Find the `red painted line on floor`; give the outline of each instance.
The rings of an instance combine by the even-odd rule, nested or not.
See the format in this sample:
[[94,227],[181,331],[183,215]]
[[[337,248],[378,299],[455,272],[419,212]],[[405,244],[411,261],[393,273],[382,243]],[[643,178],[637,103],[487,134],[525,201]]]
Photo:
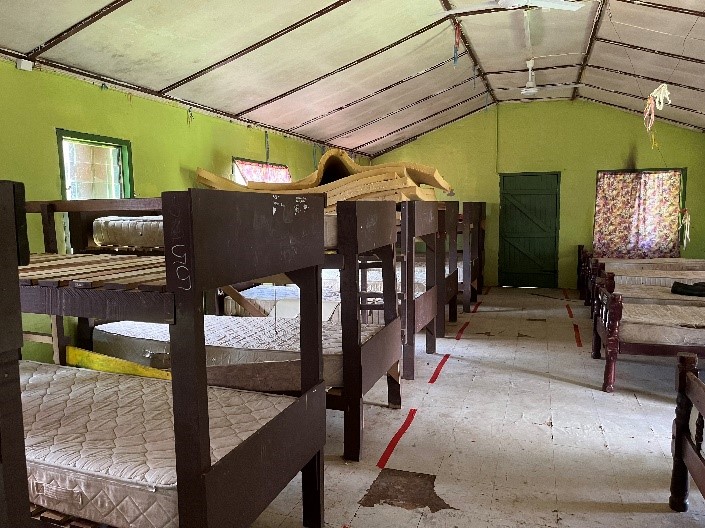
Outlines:
[[462,337],[463,333],[468,326],[469,324],[469,322],[465,322],[461,327],[456,335],[455,339],[459,341]]
[[567,289],[563,289],[562,291],[564,296],[565,301],[566,300],[570,300],[570,298]]
[[482,303],[482,301],[480,301],[476,303],[471,311],[471,313],[476,313],[479,307]]
[[575,336],[576,343],[577,347],[581,348],[583,347],[581,339],[579,326],[577,324],[573,324]]
[[427,383],[432,384],[436,382],[445,364],[449,358],[451,354],[445,354],[439,363],[433,374]]
[[488,287],[485,288],[485,290],[484,295],[488,295],[491,289],[492,288],[488,286]]
[[572,310],[570,306],[571,305],[566,304],[566,308],[568,313],[569,318],[571,318],[572,320],[573,316],[574,318]]
[[397,445],[412,423],[418,409],[411,408],[405,421],[391,440],[378,462],[377,467],[381,469],[384,469]]

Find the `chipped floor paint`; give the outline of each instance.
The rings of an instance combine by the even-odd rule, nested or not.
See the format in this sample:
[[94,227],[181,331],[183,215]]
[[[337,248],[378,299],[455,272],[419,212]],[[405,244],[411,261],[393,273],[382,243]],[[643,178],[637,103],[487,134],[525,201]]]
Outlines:
[[[604,361],[591,359],[589,311],[571,290],[568,302],[560,290],[523,290],[492,288],[475,314],[460,314],[458,323],[447,326],[447,338],[438,340],[436,355],[426,355],[423,339],[417,339],[416,380],[402,382],[403,409],[394,411],[378,404],[386,402],[386,382],[382,379],[366,397],[365,416],[365,428],[362,460],[356,464],[342,461],[342,412],[328,411],[328,437],[325,454],[326,527],[334,528],[408,528],[504,528],[527,527],[570,528],[692,528],[705,526],[705,500],[692,484],[689,513],[673,513],[668,507],[671,465],[670,442],[675,405],[674,358],[621,357],[615,394],[601,392]],[[359,504],[382,474],[376,463],[412,407],[418,409],[414,420],[395,448],[386,466],[390,470],[434,476],[433,492],[452,508],[432,512],[428,505],[408,509],[379,501],[370,508]],[[296,477],[255,524],[255,528],[285,528],[301,526],[300,478]],[[435,383],[427,383],[444,355],[451,354]],[[573,323],[578,326],[585,342],[581,349],[576,346]],[[467,322],[472,330],[455,339],[460,328]],[[574,318],[567,316],[566,301],[570,304]]]

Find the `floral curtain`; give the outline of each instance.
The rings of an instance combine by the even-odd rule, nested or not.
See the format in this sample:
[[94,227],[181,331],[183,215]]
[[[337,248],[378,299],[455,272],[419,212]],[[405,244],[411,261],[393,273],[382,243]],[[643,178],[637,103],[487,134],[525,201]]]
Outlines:
[[593,249],[595,257],[614,258],[641,258],[678,257],[680,253],[679,244],[679,222],[681,187],[681,170],[668,170],[662,171],[617,172],[598,172],[593,243]]
[[234,162],[234,170],[237,182],[239,176],[243,179],[245,183],[250,181],[272,183],[290,183],[292,180],[287,166],[236,159]]

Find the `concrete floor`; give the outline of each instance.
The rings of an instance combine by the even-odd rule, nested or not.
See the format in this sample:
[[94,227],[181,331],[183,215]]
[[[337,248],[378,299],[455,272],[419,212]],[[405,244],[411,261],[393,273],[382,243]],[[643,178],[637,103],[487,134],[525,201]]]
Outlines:
[[[403,409],[385,409],[386,385],[380,382],[366,397],[364,451],[361,463],[347,463],[342,460],[342,413],[328,411],[328,440],[325,459],[326,526],[337,528],[414,527],[617,527],[624,528],[705,526],[705,502],[694,484],[691,489],[691,510],[686,514],[673,513],[668,506],[671,463],[670,449],[671,427],[675,407],[674,358],[620,357],[614,395],[601,392],[604,361],[590,358],[591,325],[588,311],[573,291],[493,288],[481,300],[476,313],[459,315],[459,322],[449,326],[446,339],[439,340],[436,355],[425,355],[422,340],[417,351],[416,380],[403,382]],[[256,522],[257,528],[301,526],[300,486],[298,477]],[[384,473],[377,465],[391,440],[413,410],[417,411],[388,461]],[[435,383],[428,383],[446,353],[450,355]],[[578,347],[574,325],[579,329],[582,347]],[[464,323],[468,323],[459,339],[455,338]]]

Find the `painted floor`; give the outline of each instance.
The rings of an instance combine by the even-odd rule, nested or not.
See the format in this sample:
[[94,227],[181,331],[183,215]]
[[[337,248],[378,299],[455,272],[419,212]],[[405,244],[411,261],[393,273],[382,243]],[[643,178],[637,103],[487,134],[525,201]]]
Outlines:
[[[670,443],[675,404],[675,359],[626,356],[618,360],[615,394],[601,392],[604,362],[590,357],[591,328],[589,313],[574,291],[493,288],[481,298],[476,313],[460,314],[458,323],[449,325],[446,338],[439,340],[436,355],[425,355],[422,338],[416,356],[416,380],[402,382],[403,409],[385,409],[386,385],[383,380],[366,396],[364,449],[361,463],[346,463],[342,458],[342,413],[328,410],[328,439],[325,458],[325,525],[336,528],[415,527],[617,527],[624,528],[705,526],[705,501],[692,483],[689,513],[673,513],[668,506],[671,464]],[[297,477],[256,522],[256,528],[301,526],[300,482]],[[404,424],[408,427],[386,462],[383,455]]]

